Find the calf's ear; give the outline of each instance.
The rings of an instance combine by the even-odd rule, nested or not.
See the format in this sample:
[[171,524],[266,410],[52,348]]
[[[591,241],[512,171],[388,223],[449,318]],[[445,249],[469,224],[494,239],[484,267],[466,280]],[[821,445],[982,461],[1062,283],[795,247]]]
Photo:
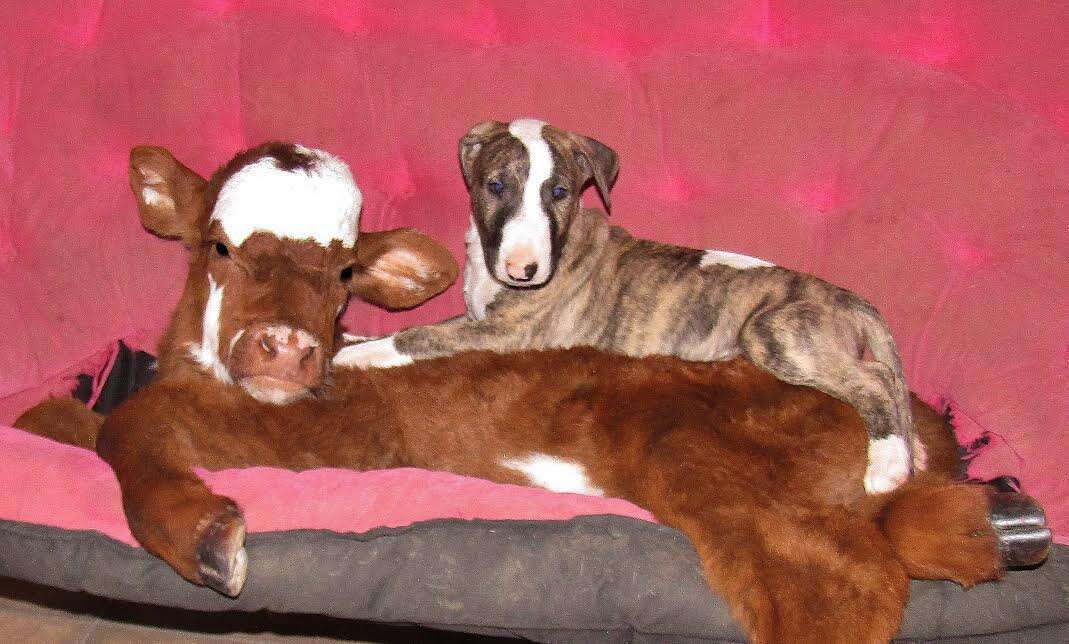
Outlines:
[[350,283],[351,292],[364,301],[389,310],[396,310],[413,308],[445,290],[456,280],[459,270],[456,261],[446,248],[429,237],[412,229],[402,228],[381,232],[361,232],[358,237],[355,250],[357,260]]
[[206,180],[176,160],[168,150],[154,146],[140,146],[132,149],[130,154],[129,177],[131,188],[137,201],[141,221],[144,227],[154,234],[167,239],[181,239],[189,248],[194,245],[199,234],[198,221]]

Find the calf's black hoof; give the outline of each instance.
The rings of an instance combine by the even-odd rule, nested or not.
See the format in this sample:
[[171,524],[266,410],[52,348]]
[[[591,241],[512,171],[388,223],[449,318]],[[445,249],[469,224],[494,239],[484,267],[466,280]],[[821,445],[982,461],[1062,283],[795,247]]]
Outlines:
[[1052,546],[1052,534],[1041,506],[1031,497],[1021,491],[1019,482],[1014,477],[1002,476],[988,482],[991,492],[989,497],[991,523],[996,533],[1004,565],[1009,569],[1035,567],[1045,560]]
[[197,551],[201,581],[209,587],[225,595],[232,597],[237,596],[245,584],[247,573],[248,557],[244,546],[246,529],[243,518],[235,508],[212,520],[204,531],[198,544]]

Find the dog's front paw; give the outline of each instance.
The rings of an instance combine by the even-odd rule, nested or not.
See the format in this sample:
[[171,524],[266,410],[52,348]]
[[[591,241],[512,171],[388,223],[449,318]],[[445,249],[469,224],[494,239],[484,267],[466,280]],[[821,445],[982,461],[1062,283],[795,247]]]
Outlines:
[[333,366],[365,369],[374,367],[385,368],[408,365],[413,363],[412,357],[397,351],[393,336],[389,336],[344,347],[336,353],[332,361]]
[[342,342],[346,345],[362,343],[382,338],[384,336],[366,336],[358,335],[346,332],[341,333]]
[[867,494],[880,494],[893,491],[908,480],[911,474],[912,457],[904,439],[893,435],[880,439],[870,440],[868,450],[868,465],[864,478],[864,486]]

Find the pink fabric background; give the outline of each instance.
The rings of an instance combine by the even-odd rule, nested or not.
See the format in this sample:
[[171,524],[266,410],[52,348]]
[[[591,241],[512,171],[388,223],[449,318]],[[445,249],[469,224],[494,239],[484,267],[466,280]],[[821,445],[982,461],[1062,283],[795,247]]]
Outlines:
[[[701,3],[624,1],[609,10],[601,3],[457,0],[439,3],[240,0],[165,0],[153,3],[75,0],[8,4],[0,14],[0,422],[7,422],[86,364],[100,364],[108,343],[119,336],[143,347],[157,336],[178,293],[184,258],[181,248],[141,232],[125,178],[126,151],[137,143],[164,144],[194,168],[206,173],[242,147],[277,137],[329,149],[349,161],[365,193],[364,228],[415,225],[446,241],[460,258],[467,202],[456,161],[456,139],[478,120],[536,116],[598,138],[621,152],[622,170],[614,195],[614,219],[639,234],[677,243],[745,252],[823,276],[866,295],[883,311],[899,340],[912,388],[932,403],[951,405],[965,441],[990,431],[991,443],[974,461],[973,474],[1014,473],[1049,508],[1059,540],[1069,540],[1069,478],[1066,474],[1069,362],[1069,9],[1064,2],[836,2],[820,0],[726,0]],[[353,305],[346,318],[356,332],[377,333],[458,313],[463,305],[457,286],[422,309],[395,315]]]

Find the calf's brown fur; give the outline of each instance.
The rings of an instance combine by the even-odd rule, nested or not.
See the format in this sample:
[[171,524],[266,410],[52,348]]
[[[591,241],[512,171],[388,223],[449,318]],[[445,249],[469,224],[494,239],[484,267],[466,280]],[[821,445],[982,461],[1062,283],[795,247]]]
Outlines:
[[[161,346],[160,376],[118,408],[102,425],[96,449],[116,472],[130,529],[141,544],[189,580],[234,596],[241,590],[246,576],[245,529],[240,508],[231,500],[212,493],[191,470],[265,465],[296,469],[328,466],[361,469],[413,466],[525,485],[531,481],[504,462],[534,454],[545,454],[580,467],[592,486],[648,508],[662,521],[681,530],[693,541],[709,584],[723,595],[753,642],[887,641],[898,631],[910,578],[949,578],[966,585],[1000,577],[1003,569],[985,487],[954,481],[958,468],[954,439],[934,411],[914,401],[916,429],[930,453],[930,469],[890,495],[866,496],[859,480],[866,466],[866,433],[856,410],[816,390],[785,384],[741,359],[715,363],[692,363],[669,357],[625,358],[585,349],[499,354],[479,352],[421,362],[394,370],[337,371],[325,393],[277,405],[256,401],[246,390],[193,362],[182,347],[200,337],[196,324],[204,296],[196,291],[211,270],[223,277],[211,244],[197,243],[212,204],[204,202],[187,216],[199,229],[166,222],[193,249],[187,288]],[[388,288],[400,271],[408,277],[449,274],[449,261],[434,252],[417,252],[419,271],[406,262],[412,247],[405,244],[388,269],[365,274],[407,304],[413,292]],[[301,272],[275,271],[270,281],[280,291],[305,278]],[[289,310],[287,322],[296,328],[313,328],[316,317]],[[305,247],[289,239],[266,247],[285,254]],[[321,294],[318,308],[336,308],[333,286]],[[248,323],[277,322],[222,307]]]

